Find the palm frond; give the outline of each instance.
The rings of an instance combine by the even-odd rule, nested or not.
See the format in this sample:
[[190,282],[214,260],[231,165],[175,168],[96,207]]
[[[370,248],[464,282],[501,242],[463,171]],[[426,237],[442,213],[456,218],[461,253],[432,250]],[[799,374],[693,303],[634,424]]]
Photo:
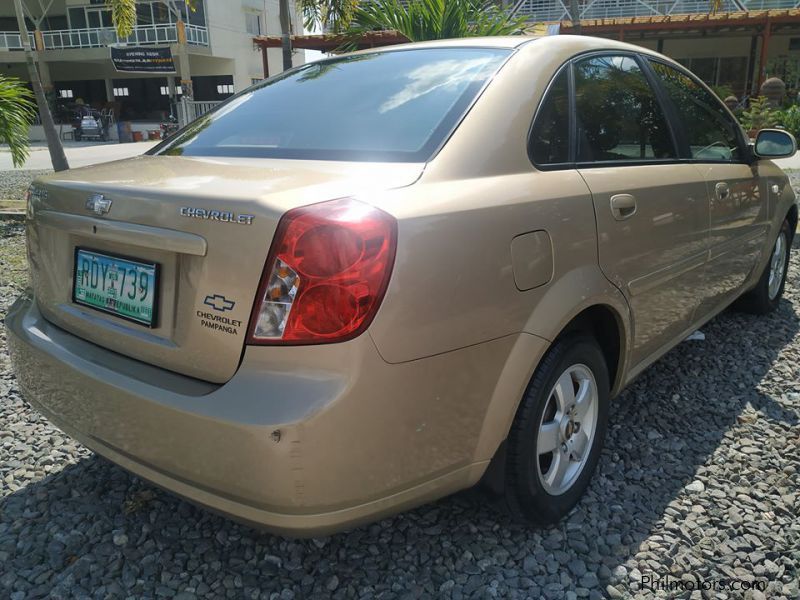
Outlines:
[[18,79],[0,76],[0,139],[9,145],[14,167],[23,165],[29,154],[29,127],[36,115],[36,109],[33,99],[33,95],[27,87]]
[[466,37],[508,35],[519,33],[524,28],[524,18],[511,16],[494,2],[478,0],[411,0],[405,4],[399,0],[374,0],[370,2],[359,4],[354,13],[351,25],[348,31],[352,39],[369,31],[384,30],[396,30],[412,41]]
[[136,10],[136,4],[135,0],[107,0],[107,4],[111,10],[113,25],[119,37],[126,38],[131,35],[137,19]]
[[336,0],[332,1],[308,0],[301,0],[300,4],[303,14],[305,27],[312,30],[318,29],[335,33],[340,33],[348,28],[360,0]]

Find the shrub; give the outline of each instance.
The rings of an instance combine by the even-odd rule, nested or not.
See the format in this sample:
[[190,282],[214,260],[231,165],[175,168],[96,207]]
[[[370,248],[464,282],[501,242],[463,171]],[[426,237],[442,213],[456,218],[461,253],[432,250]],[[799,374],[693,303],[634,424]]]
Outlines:
[[795,136],[800,138],[800,106],[794,105],[782,110],[776,111],[776,125],[783,127]]
[[779,111],[770,107],[766,97],[761,96],[752,100],[748,109],[742,112],[740,120],[743,127],[748,131],[757,130],[772,127],[778,125],[779,115]]

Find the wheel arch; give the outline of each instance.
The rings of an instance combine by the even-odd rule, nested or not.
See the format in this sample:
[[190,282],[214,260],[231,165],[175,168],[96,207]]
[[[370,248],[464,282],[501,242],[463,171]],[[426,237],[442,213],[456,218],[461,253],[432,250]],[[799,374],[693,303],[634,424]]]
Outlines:
[[[591,335],[598,343],[608,365],[612,399],[624,386],[627,365],[626,357],[630,336],[625,312],[608,302],[598,301],[581,307],[568,317],[551,342],[531,335],[523,335],[511,355],[521,348],[526,352],[537,350],[522,384],[515,387],[507,387],[501,379],[512,375],[505,368],[491,403],[490,414],[493,409],[499,410],[497,392],[502,388],[504,395],[517,394],[510,398],[506,397],[508,413],[504,415],[501,433],[496,430],[498,422],[497,416],[491,420],[493,427],[487,428],[485,423],[478,446],[476,458],[491,459],[481,482],[495,493],[501,493],[505,474],[505,442],[525,392],[536,369],[553,343],[564,336],[572,333],[581,332]],[[529,337],[542,341],[537,348]]]
[[[621,293],[611,285],[612,293],[603,293],[585,299],[560,319],[548,321],[553,325],[552,331],[545,335],[530,332],[519,335],[500,376],[489,403],[474,455],[475,461],[492,459],[506,438],[521,401],[535,371],[552,343],[568,332],[585,331],[597,339],[609,367],[612,399],[624,387],[626,371],[628,367],[627,356],[632,334],[628,306]],[[548,322],[543,318],[539,322]]]
[[798,207],[796,203],[793,203],[789,209],[785,219],[789,221],[792,238],[796,233],[798,222]]

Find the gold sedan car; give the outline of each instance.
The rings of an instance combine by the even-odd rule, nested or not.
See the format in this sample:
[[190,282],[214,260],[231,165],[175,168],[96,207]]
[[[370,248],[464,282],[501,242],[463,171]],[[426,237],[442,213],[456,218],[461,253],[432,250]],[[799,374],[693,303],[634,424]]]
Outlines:
[[640,47],[589,37],[456,39],[366,51],[302,66],[243,91],[141,157],[41,177],[30,189],[27,224],[32,291],[19,299],[6,318],[12,356],[22,392],[52,422],[102,456],[189,500],[274,531],[311,536],[354,526],[472,486],[482,480],[504,496],[512,513],[530,523],[553,523],[570,511],[588,485],[603,445],[611,398],[655,360],[733,302],[759,314],[773,310],[780,300],[798,213],[786,175],[768,158],[793,155],[796,141],[782,130],[764,130],[751,145],[732,115],[704,84],[677,63]]

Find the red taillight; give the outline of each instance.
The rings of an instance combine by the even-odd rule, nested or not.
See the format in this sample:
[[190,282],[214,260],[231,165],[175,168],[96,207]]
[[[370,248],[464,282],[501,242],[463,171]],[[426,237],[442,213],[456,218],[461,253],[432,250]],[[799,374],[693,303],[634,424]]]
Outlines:
[[248,344],[292,344],[337,342],[353,338],[364,331],[376,313],[387,287],[394,260],[396,247],[396,220],[381,210],[351,199],[342,199],[294,209],[286,213],[279,222],[265,267],[254,306],[248,333]]

